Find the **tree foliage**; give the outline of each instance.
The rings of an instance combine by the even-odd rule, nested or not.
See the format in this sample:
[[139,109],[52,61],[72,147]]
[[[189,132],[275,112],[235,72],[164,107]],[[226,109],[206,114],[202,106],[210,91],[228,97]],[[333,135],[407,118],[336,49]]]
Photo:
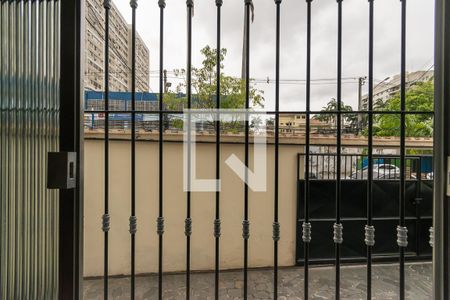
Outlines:
[[[192,67],[192,106],[195,108],[200,108],[204,109],[216,107],[217,65],[216,59],[217,49],[214,49],[207,45],[200,51],[203,56],[202,66],[200,68]],[[245,80],[238,78],[228,76],[221,72],[220,81],[221,107],[231,109],[245,108],[245,101],[246,91]],[[180,97],[178,96],[186,90],[187,82],[178,84],[175,92],[172,91],[166,98],[165,103],[166,107],[179,107],[186,103],[186,96]],[[264,102],[263,91],[256,89],[250,85],[249,96],[251,104],[255,107],[264,107]],[[223,48],[220,51],[220,68],[222,71],[224,67],[223,62],[227,53],[227,49]],[[174,70],[175,76],[181,76],[186,78],[186,69],[178,69]]]
[[[318,114],[314,116],[314,119],[324,122],[334,124],[336,123],[336,119],[337,115],[332,113],[326,113],[322,114]],[[356,114],[347,113],[349,114],[343,114],[343,120],[345,124],[347,124],[351,126],[356,126],[358,121],[358,118]],[[333,112],[338,111],[338,104],[336,99],[332,98],[327,104],[326,106],[322,108],[321,112]],[[341,102],[341,111],[346,112],[352,112],[353,110],[351,106],[347,105],[343,102]]]
[[[406,92],[406,111],[416,111],[433,112],[434,86],[432,81],[422,82],[417,83]],[[431,114],[406,114],[406,136],[411,137],[431,137],[433,132],[433,119]],[[382,115],[375,115],[374,122],[374,135],[379,136],[399,136],[400,132],[400,115],[386,114]],[[400,111],[400,101],[401,103],[400,93],[398,93],[386,101],[381,107],[381,111]]]

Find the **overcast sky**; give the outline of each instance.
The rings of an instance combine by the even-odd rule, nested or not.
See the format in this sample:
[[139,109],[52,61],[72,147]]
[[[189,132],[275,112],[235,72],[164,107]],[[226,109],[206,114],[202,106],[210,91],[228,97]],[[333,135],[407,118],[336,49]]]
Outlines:
[[[400,22],[401,2],[397,0],[375,0],[375,49],[374,70],[375,84],[385,78],[400,73]],[[281,58],[280,73],[281,79],[305,79],[306,45],[306,0],[283,0],[281,7]],[[337,4],[335,0],[314,0],[312,4],[312,79],[336,78],[337,20]],[[368,11],[369,5],[367,0],[344,0],[343,8],[343,78],[367,76],[368,64]],[[433,66],[434,0],[408,0],[407,7],[407,71],[426,70]],[[255,19],[251,27],[251,54],[250,65],[252,78],[275,78],[275,5],[273,0],[254,0],[255,10]],[[165,12],[165,69],[170,70],[186,67],[186,5],[184,0],[167,0]],[[241,76],[241,64],[244,5],[244,0],[224,0],[222,12],[222,47],[227,48],[228,52],[224,62],[226,75]],[[150,50],[151,91],[158,92],[159,46],[159,9],[156,0],[142,0],[138,2],[137,17],[137,30]],[[202,59],[199,50],[208,44],[215,48],[216,32],[216,13],[214,0],[196,0],[193,22],[193,66],[200,66]],[[281,84],[280,109],[285,110],[305,110],[305,84]],[[336,83],[312,85],[312,110],[318,110],[336,95]],[[343,87],[343,101],[357,109],[357,79],[347,80]],[[274,110],[274,84],[259,83],[255,87],[264,91],[265,109]],[[131,21],[131,10],[128,0],[113,0],[127,21]],[[368,93],[366,84],[362,94]],[[175,86],[177,80],[169,77]]]

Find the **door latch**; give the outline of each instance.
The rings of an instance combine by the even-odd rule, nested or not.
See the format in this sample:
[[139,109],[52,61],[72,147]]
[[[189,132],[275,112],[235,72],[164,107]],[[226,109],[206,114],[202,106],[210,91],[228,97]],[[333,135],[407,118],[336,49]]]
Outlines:
[[48,152],[47,171],[47,189],[72,189],[76,187],[76,152]]

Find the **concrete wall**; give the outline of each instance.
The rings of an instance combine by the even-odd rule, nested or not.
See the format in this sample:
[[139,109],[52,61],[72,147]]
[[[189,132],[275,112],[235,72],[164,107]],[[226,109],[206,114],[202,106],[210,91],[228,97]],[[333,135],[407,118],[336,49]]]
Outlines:
[[[158,260],[158,237],[156,233],[156,220],[158,212],[158,144],[150,141],[138,141],[136,148],[136,193],[138,228],[136,239],[136,273],[156,272]],[[129,274],[130,266],[130,236],[129,232],[130,200],[130,156],[130,141],[110,141],[110,211],[111,219],[110,242],[110,262],[109,269],[111,275]],[[171,272],[185,270],[185,248],[184,222],[186,215],[186,196],[183,190],[183,159],[182,142],[166,142],[164,146],[164,212],[165,222],[164,245],[164,271]],[[104,205],[104,141],[87,139],[85,143],[85,211],[84,276],[98,276],[103,274],[103,233],[100,228]],[[243,263],[243,246],[242,231],[243,209],[243,184],[238,177],[224,162],[232,153],[243,159],[244,153],[244,144],[222,144],[222,170],[221,217],[222,223],[221,250],[221,269],[241,268]],[[296,219],[296,188],[297,154],[303,150],[301,145],[280,145],[279,196],[279,217],[281,225],[281,238],[279,244],[279,266],[295,265]],[[268,145],[268,179],[266,192],[250,192],[249,201],[250,236],[249,243],[249,263],[251,267],[260,267],[273,265],[273,242],[272,237],[274,176],[273,145]],[[192,270],[212,270],[214,266],[214,249],[213,222],[215,214],[215,193],[192,193],[192,209],[193,231],[191,239]],[[208,143],[197,144],[197,173],[200,178],[215,178],[215,145]]]

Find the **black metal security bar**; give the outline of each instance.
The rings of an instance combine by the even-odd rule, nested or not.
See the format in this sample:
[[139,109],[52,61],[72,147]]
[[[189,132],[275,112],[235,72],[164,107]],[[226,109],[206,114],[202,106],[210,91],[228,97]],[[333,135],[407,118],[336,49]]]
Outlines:
[[[215,299],[219,300],[219,286],[220,264],[220,239],[221,231],[220,208],[220,193],[219,189],[220,171],[220,139],[221,135],[220,120],[220,115],[218,111],[216,118],[216,160],[215,164],[217,185],[216,184],[215,205],[215,214],[214,227],[215,247]],[[220,87],[221,73],[221,7],[223,3],[223,0],[216,0],[217,17],[216,34],[217,41],[216,44],[216,109],[219,110],[221,105],[220,101],[221,85]]]
[[373,225],[373,157],[373,58],[374,46],[373,42],[374,34],[374,0],[369,0],[369,55],[368,78],[368,162],[367,185],[367,224],[365,228],[365,241],[367,248],[367,298],[368,300],[372,299],[372,252],[375,241],[375,229]]
[[[58,259],[59,275],[58,287],[59,291],[59,299],[82,299],[83,253],[83,185],[83,163],[84,159],[83,152],[84,145],[83,120],[83,93],[81,89],[84,76],[84,61],[81,52],[84,47],[84,7],[82,1],[56,1],[60,9],[59,24],[59,32],[60,40],[57,45],[59,49],[59,54],[55,61],[60,67],[60,71],[56,78],[59,78],[59,97],[65,101],[60,101],[59,134],[60,151],[76,152],[77,161],[76,168],[76,189],[66,190],[60,190],[59,215],[59,255]],[[32,1],[33,5],[43,2]],[[34,14],[34,22],[38,16]],[[35,87],[39,84],[35,83]]]
[[400,271],[399,280],[400,298],[401,300],[405,299],[405,253],[408,242],[407,237],[408,231],[405,222],[405,182],[406,184],[405,175],[405,170],[406,166],[405,163],[406,145],[405,141],[406,129],[406,116],[405,112],[406,108],[406,0],[401,0],[401,64],[400,103],[401,116],[400,125],[400,180],[399,203],[399,225],[397,228],[397,241],[399,248],[399,252],[400,256],[399,260],[400,266],[399,273]]
[[164,92],[165,88],[163,83],[164,69],[164,9],[166,5],[165,0],[159,0],[158,5],[160,9],[160,40],[159,51],[160,56],[159,67],[160,71],[159,76],[159,142],[159,193],[159,209],[157,221],[158,247],[158,299],[162,300],[163,294],[163,244],[164,222],[163,206],[164,200],[163,191],[164,193],[163,176],[164,176],[163,157],[164,130],[163,121],[165,117],[163,113],[164,107]]
[[[250,228],[248,203],[249,199],[248,180],[249,152],[249,126],[248,113],[246,113],[245,124],[245,138],[244,161],[245,167],[246,167],[244,176],[245,180],[244,187],[244,213],[243,228],[244,250],[244,263],[243,267],[244,281],[244,300],[248,299],[248,240],[250,236]],[[253,6],[253,0],[245,0],[245,53],[245,109],[248,110],[250,106],[250,23],[250,13]]]
[[[109,203],[109,114],[105,114],[104,135],[104,186],[104,214],[102,220],[102,229],[104,233],[104,300],[108,299],[108,276],[109,254],[109,230],[110,226]],[[104,67],[105,71],[104,80],[104,86],[105,100],[104,109],[109,112],[109,46],[110,32],[109,21],[111,5],[111,0],[104,0],[105,18],[105,43],[104,50],[105,54]]]
[[434,182],[435,192],[433,211],[433,235],[434,239],[433,254],[433,299],[449,299],[449,249],[449,217],[449,205],[447,187],[446,175],[450,170],[446,165],[446,161],[450,155],[450,144],[448,139],[450,126],[450,91],[450,56],[450,6],[448,1],[442,0],[436,0],[435,3],[435,61],[434,94],[435,98],[434,105],[434,109],[436,113],[434,125],[434,141],[435,145],[434,152],[434,170],[435,178]]
[[[188,133],[188,151],[187,155],[188,159],[187,166],[187,201],[185,225],[186,245],[186,299],[190,299],[190,277],[191,273],[190,266],[191,236],[192,230],[191,207],[191,162],[191,114],[188,114],[188,125],[187,129]],[[192,104],[192,21],[194,5],[194,0],[186,0],[187,10],[187,79],[187,85],[186,89],[187,95],[187,108],[191,110]]]
[[280,8],[282,0],[275,0],[276,8],[276,58],[275,75],[276,79],[275,94],[275,136],[274,163],[275,161],[274,170],[274,209],[273,236],[274,246],[274,262],[273,299],[278,299],[278,242],[280,238],[280,226],[278,218],[279,204],[278,195],[279,197],[279,121],[280,91]]
[[341,223],[341,212],[340,208],[341,202],[341,135],[342,115],[341,113],[342,107],[342,0],[337,0],[338,6],[338,25],[337,48],[337,122],[337,126],[336,163],[336,202],[335,206],[336,212],[336,221],[334,225],[333,238],[335,245],[335,298],[340,300],[340,268],[341,260],[340,247],[343,242],[343,227]]
[[131,215],[129,221],[129,230],[131,237],[131,300],[135,299],[135,271],[136,237],[137,228],[136,205],[136,114],[135,110],[136,106],[136,37],[136,18],[137,0],[131,0],[130,4],[132,11],[131,49]]
[[305,219],[302,225],[302,238],[304,245],[304,299],[309,299],[309,244],[311,241],[311,224],[309,220],[310,182],[310,173],[309,169],[310,161],[310,117],[311,99],[310,95],[311,87],[311,4],[312,0],[306,0],[307,6],[307,38],[306,69],[306,122],[305,145],[305,173],[304,213]]

